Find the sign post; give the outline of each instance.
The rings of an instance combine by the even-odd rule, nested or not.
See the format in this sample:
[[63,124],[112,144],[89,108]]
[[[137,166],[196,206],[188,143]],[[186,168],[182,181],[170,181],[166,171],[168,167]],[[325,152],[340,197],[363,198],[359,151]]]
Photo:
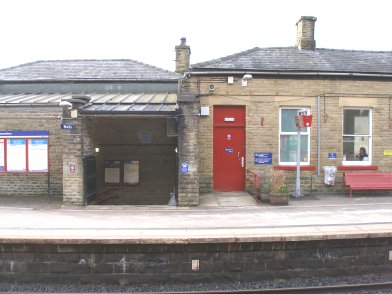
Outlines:
[[295,117],[295,121],[297,129],[297,144],[296,165],[296,188],[293,196],[297,198],[302,197],[301,193],[300,184],[300,164],[301,158],[300,160],[301,148],[301,128],[306,127],[311,127],[312,119],[312,115],[307,115],[307,110],[305,109],[301,109],[297,111],[297,115]]

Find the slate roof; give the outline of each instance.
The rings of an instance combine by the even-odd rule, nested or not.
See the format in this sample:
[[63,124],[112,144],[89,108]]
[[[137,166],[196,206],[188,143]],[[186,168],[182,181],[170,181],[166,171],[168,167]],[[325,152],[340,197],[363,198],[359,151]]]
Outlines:
[[192,65],[191,71],[196,72],[201,71],[233,71],[237,70],[269,72],[304,72],[335,73],[383,74],[392,75],[392,51],[357,51],[330,49],[300,50],[295,47],[267,48],[261,48],[257,47],[246,51],[217,59]]
[[0,81],[172,81],[176,81],[182,75],[133,60],[128,59],[126,60],[60,60],[38,61],[0,70]]

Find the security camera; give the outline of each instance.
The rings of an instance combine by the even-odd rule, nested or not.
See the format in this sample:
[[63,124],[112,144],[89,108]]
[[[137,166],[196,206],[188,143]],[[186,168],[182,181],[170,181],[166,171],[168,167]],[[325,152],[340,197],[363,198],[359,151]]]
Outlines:
[[60,101],[59,106],[62,107],[68,107],[66,108],[71,109],[72,107],[72,103],[71,103],[67,101]]
[[245,80],[251,80],[252,79],[252,75],[250,74],[245,74],[242,79]]

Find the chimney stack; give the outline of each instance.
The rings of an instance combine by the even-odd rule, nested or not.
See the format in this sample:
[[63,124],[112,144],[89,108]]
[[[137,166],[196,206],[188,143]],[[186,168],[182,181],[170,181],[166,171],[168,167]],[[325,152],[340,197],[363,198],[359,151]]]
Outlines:
[[315,24],[315,23],[317,21],[317,17],[308,16],[302,16],[298,22],[296,24],[297,28],[296,47],[301,50],[303,49],[308,50],[315,50],[316,48],[316,42],[314,38]]
[[182,37],[184,38],[181,38],[181,44],[175,47],[176,55],[176,65],[175,72],[179,73],[183,73],[189,70],[190,64],[190,56],[191,52],[190,48],[186,43],[186,38]]

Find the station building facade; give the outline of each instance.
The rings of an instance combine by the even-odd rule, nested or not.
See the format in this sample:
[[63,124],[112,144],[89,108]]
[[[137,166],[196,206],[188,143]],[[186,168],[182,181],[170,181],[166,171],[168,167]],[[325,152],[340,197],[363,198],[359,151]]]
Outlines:
[[[251,190],[253,174],[264,176],[272,169],[285,170],[290,192],[295,190],[298,129],[295,124],[295,117],[299,112],[312,116],[312,126],[300,129],[300,158],[301,192],[340,192],[342,173],[346,171],[392,171],[392,95],[392,52],[385,52],[318,49],[314,38],[316,17],[301,17],[297,24],[297,37],[295,46],[280,48],[255,48],[229,56],[192,65],[184,71],[180,81],[179,96],[183,118],[192,122],[192,129],[188,131],[188,142],[193,143],[192,158],[180,157],[180,161],[190,164],[186,178],[188,185],[194,185],[196,193],[183,195],[197,203],[198,193],[213,191],[228,191]],[[334,186],[325,182],[324,170],[336,170]],[[178,46],[177,50],[182,50],[180,57],[190,58],[190,49],[183,40],[182,46]],[[359,158],[358,154],[361,147],[366,148],[367,156]]]
[[177,102],[178,74],[132,60],[67,60],[63,61],[40,61],[0,70],[0,196],[47,196],[51,199],[59,198],[66,204],[82,205],[91,202],[103,204],[141,204],[146,205],[167,204],[177,184],[177,123],[178,107]]
[[[176,48],[176,72],[167,71],[132,60],[86,60],[40,61],[0,70],[0,195],[43,196],[62,199],[63,203],[81,205],[93,202],[102,204],[165,205],[175,196],[175,203],[180,206],[198,206],[201,193],[215,191],[249,191],[253,188],[252,177],[256,174],[263,178],[272,169],[285,170],[290,191],[294,189],[297,160],[297,129],[293,119],[300,112],[312,116],[312,125],[301,129],[300,157],[301,189],[304,193],[317,191],[334,192],[340,189],[339,181],[343,172],[361,170],[392,171],[392,52],[356,51],[317,48],[314,37],[316,17],[301,17],[297,24],[297,38],[295,46],[279,48],[256,48],[218,59],[190,65],[190,49],[184,37]],[[337,169],[334,186],[325,184],[323,171],[325,167],[333,167]],[[361,159],[357,157],[360,147],[366,148],[367,155]]]

